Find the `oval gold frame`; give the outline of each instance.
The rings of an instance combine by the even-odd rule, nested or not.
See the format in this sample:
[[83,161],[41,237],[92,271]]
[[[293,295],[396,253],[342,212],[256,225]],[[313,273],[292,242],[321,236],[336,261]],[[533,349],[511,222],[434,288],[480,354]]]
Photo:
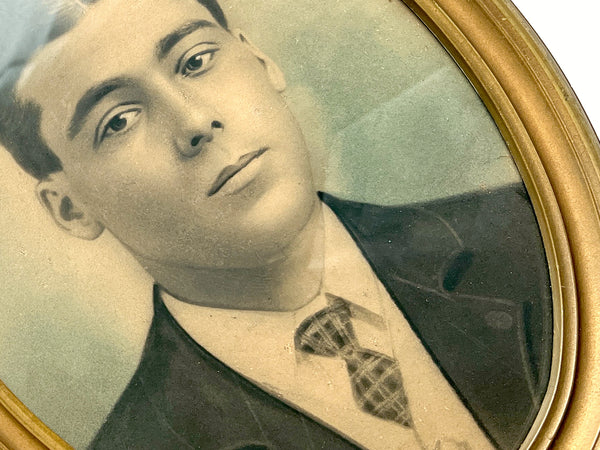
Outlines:
[[[600,310],[594,307],[594,300],[600,297],[600,144],[580,105],[566,80],[548,52],[516,8],[507,0],[402,0],[429,28],[452,55],[479,93],[500,129],[519,168],[535,208],[544,239],[551,275],[555,310],[555,338],[560,345],[555,345],[550,387],[538,418],[524,444],[524,448],[543,449],[547,448],[590,449],[597,443],[600,430]],[[71,448],[38,419],[0,381],[0,449]]]
[[562,340],[562,345],[555,347],[555,360],[550,386],[554,388],[547,395],[540,414],[523,446],[536,449],[548,448],[591,449],[597,443],[600,423],[599,361],[600,317],[593,301],[600,295],[600,272],[599,147],[598,140],[581,107],[560,70],[537,36],[512,4],[501,0],[439,1],[409,0],[407,4],[430,28],[453,56],[475,86],[500,129],[515,159],[532,199],[544,238],[550,268],[555,306],[559,314],[555,314],[555,338]]

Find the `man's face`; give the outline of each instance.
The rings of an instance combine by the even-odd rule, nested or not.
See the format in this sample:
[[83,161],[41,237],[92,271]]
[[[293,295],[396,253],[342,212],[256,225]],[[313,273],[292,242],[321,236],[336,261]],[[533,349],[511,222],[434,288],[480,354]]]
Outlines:
[[315,202],[308,157],[301,131],[280,94],[285,84],[278,69],[239,35],[220,28],[208,11],[194,0],[143,0],[132,2],[101,0],[66,34],[44,48],[31,64],[18,89],[18,97],[41,105],[41,134],[62,162],[70,200],[90,217],[107,228],[137,256],[167,264],[200,267],[249,267],[271,259],[296,236],[311,215]]

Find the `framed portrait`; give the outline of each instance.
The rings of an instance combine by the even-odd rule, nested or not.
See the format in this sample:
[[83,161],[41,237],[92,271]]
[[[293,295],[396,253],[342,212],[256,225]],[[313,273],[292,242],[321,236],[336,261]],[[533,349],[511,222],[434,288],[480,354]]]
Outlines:
[[0,199],[2,299],[0,303],[0,448],[393,449],[593,449],[600,431],[600,314],[594,306],[600,295],[600,144],[571,88],[541,41],[509,0],[370,0],[274,2],[270,0],[0,0]]

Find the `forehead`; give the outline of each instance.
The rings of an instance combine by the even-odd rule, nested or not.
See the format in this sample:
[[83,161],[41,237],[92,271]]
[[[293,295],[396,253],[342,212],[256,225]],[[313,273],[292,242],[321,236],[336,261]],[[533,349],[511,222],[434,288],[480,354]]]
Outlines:
[[53,102],[59,99],[62,104],[68,103],[92,85],[104,79],[108,79],[120,75],[122,71],[141,69],[149,62],[148,57],[154,55],[156,45],[169,33],[187,23],[200,20],[216,23],[210,12],[196,0],[101,0],[92,5],[72,29],[40,50],[26,67],[17,86],[17,97],[41,104],[43,110]]

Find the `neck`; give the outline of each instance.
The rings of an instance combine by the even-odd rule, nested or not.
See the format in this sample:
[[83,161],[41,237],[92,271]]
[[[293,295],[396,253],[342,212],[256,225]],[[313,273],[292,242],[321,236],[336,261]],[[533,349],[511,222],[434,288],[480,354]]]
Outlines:
[[274,261],[260,266],[248,268],[207,268],[167,267],[148,261],[141,261],[145,268],[166,291],[180,300],[199,305],[219,308],[272,311],[290,311],[300,308],[311,301],[319,292],[322,282],[324,235],[321,203],[317,201],[314,210],[305,226],[295,238]]

